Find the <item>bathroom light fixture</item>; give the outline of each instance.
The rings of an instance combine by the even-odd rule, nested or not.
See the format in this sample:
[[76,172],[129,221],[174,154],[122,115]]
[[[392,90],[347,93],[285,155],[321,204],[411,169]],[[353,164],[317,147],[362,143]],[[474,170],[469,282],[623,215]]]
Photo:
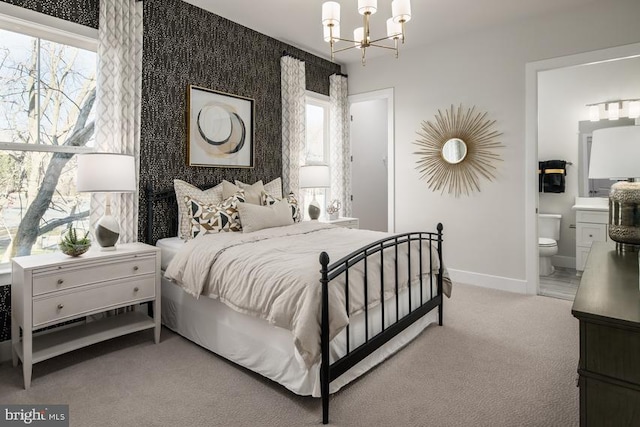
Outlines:
[[[330,44],[331,60],[335,60],[333,54],[354,48],[361,49],[362,64],[365,65],[366,49],[370,47],[376,47],[393,50],[398,58],[398,41],[405,42],[405,23],[411,19],[411,9],[410,0],[395,0],[391,1],[392,17],[386,21],[387,37],[371,40],[370,33],[370,17],[377,12],[377,0],[358,0],[358,11],[363,17],[363,26],[355,29],[353,33],[354,40],[340,38],[340,4],[334,0],[323,3],[322,8],[323,39]],[[353,45],[335,50],[335,44],[338,40],[353,43]],[[393,46],[382,43],[393,39]]]
[[596,122],[603,118],[611,120],[617,120],[621,117],[628,117],[634,119],[640,117],[640,99],[622,99],[618,100],[612,100],[591,104],[587,104],[589,115],[589,121]]

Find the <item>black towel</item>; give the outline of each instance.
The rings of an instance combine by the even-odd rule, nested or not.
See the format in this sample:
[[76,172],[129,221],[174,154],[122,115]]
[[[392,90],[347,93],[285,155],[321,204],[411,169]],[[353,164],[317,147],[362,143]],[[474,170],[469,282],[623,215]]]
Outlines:
[[547,161],[539,162],[540,173],[539,178],[539,187],[542,187],[542,191],[546,193],[565,193],[565,188],[566,166],[567,162],[563,160],[551,160]]

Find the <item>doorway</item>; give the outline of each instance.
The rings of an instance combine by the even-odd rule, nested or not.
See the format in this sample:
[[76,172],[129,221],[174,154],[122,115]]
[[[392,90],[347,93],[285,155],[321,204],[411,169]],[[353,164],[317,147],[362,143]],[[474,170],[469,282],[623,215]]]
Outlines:
[[527,293],[535,295],[539,292],[538,245],[538,235],[537,216],[539,208],[537,163],[538,159],[538,115],[539,111],[538,96],[539,92],[538,81],[539,73],[550,70],[572,67],[640,56],[640,43],[623,46],[529,63],[526,66],[526,136],[525,159],[526,163],[525,190],[525,224]]
[[350,96],[350,125],[352,185],[352,215],[359,219],[360,228],[379,231],[394,231],[394,169],[393,156],[394,152],[393,107],[393,88]]

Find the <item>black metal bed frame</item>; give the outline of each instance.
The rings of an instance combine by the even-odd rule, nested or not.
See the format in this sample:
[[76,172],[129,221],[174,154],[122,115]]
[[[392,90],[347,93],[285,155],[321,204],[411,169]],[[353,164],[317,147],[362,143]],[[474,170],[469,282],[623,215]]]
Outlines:
[[[438,307],[438,324],[443,325],[443,276],[442,257],[443,225],[438,223],[436,232],[414,232],[395,235],[372,243],[355,251],[331,264],[329,256],[325,251],[319,255],[322,293],[321,298],[321,363],[320,372],[323,424],[329,423],[329,384],[432,310]],[[391,250],[393,258],[395,283],[395,306],[396,322],[385,327],[384,301],[380,302],[381,316],[381,332],[369,338],[369,311],[368,304],[364,303],[365,335],[365,342],[354,349],[350,349],[349,325],[346,326],[346,354],[330,364],[329,313],[329,286],[334,279],[344,275],[344,287],[347,312],[349,314],[349,273],[351,268],[363,262],[363,271],[364,301],[368,301],[369,277],[368,259],[372,256],[379,256],[380,284],[381,298],[384,294],[384,254]],[[418,242],[420,305],[412,310],[411,279],[408,283],[408,314],[399,318],[399,308],[400,300],[398,272],[398,248],[402,245],[407,244],[407,269],[411,278],[411,242]],[[170,204],[175,200],[174,190],[155,192],[149,185],[146,190],[147,220],[146,242],[154,245],[154,202],[165,201]],[[432,253],[435,242],[439,266],[436,278],[437,294],[433,295],[433,261]],[[429,266],[423,266],[423,242],[429,242]],[[428,280],[429,299],[424,301],[423,287]],[[169,227],[169,231],[174,234],[176,220]]]

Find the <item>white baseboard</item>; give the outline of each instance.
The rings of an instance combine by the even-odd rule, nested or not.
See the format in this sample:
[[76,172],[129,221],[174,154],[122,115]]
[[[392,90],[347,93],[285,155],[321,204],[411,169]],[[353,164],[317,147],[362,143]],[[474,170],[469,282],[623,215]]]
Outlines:
[[12,360],[11,347],[11,340],[8,340],[0,342],[0,363],[1,363]]
[[552,257],[552,263],[554,266],[566,268],[575,269],[576,265],[576,258],[574,257],[562,256],[556,255]]
[[506,291],[523,294],[527,294],[527,284],[526,280],[516,279],[509,278],[465,271],[452,269],[448,269],[450,277],[455,286],[456,282],[482,287]]

